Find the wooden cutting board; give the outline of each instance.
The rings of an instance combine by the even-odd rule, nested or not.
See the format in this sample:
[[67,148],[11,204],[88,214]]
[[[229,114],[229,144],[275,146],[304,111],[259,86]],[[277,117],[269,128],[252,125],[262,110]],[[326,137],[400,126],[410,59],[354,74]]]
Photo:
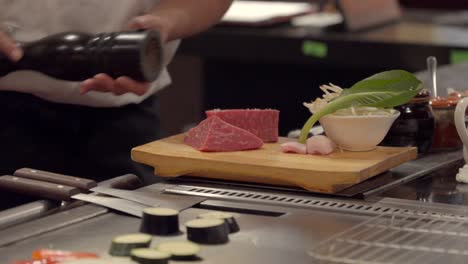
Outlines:
[[338,150],[332,154],[323,156],[315,155],[303,155],[280,152],[280,144],[295,139],[281,138],[278,143],[265,144],[261,149],[248,151],[228,152],[219,152],[215,153],[198,151],[183,143],[184,133],[149,143],[132,149],[131,155],[133,160],[154,167],[156,175],[166,177],[175,177],[185,175],[209,178],[270,184],[274,185],[297,186],[312,191],[326,193],[335,193],[417,157],[417,149],[412,147],[397,148],[393,147],[379,147],[372,151],[364,152],[351,152]]

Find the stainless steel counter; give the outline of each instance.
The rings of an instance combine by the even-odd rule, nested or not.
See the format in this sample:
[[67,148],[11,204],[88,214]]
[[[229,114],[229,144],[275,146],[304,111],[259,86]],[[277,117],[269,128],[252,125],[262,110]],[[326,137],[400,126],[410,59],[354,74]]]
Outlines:
[[[349,238],[357,228],[387,235],[397,231],[411,238],[418,238],[422,235],[433,237],[431,232],[447,233],[441,226],[462,228],[450,237],[443,237],[444,241],[460,241],[464,239],[460,232],[468,232],[468,207],[460,206],[468,204],[468,188],[454,181],[454,174],[463,163],[460,151],[427,155],[398,167],[387,173],[337,196],[314,194],[294,189],[249,184],[190,181],[173,181],[151,185],[138,190],[147,193],[171,193],[176,199],[181,195],[192,197],[202,196],[208,199],[181,212],[181,229],[184,233],[183,223],[208,210],[230,211],[234,214],[241,228],[241,232],[230,235],[230,243],[216,246],[202,246],[199,263],[313,263],[318,259],[332,261],[323,263],[340,263],[341,258],[335,258],[332,248],[346,242],[346,248],[363,247],[370,249],[363,256],[378,256],[378,252],[387,249],[394,250],[395,245],[381,242],[379,236],[361,236],[359,240]],[[122,234],[138,232],[141,219],[113,212],[101,207],[87,204],[73,208],[0,230],[0,252],[2,263],[29,258],[32,251],[39,248],[52,248],[66,250],[95,252],[105,257],[112,238]],[[442,250],[425,246],[421,247],[442,259],[449,255],[465,262],[465,254],[460,251],[453,251],[453,244],[448,242]],[[166,240],[186,240],[186,233],[176,236],[154,238],[153,245]],[[404,248],[404,253],[417,259],[421,253],[418,247]],[[407,228],[414,223],[424,224]],[[441,205],[441,202],[455,205]]]
[[[355,257],[360,260],[362,256],[377,256],[375,252],[400,249],[383,241],[376,243],[383,236],[374,234],[385,234],[383,237],[395,237],[394,232],[406,232],[405,236],[412,240],[420,239],[421,235],[430,236],[432,228],[440,235],[451,234],[444,231],[442,223],[450,228],[454,226],[468,233],[468,207],[444,206],[397,199],[384,199],[376,203],[370,203],[359,201],[309,197],[299,195],[284,202],[294,206],[286,206],[270,201],[251,203],[245,203],[231,199],[208,199],[197,206],[181,212],[181,224],[208,210],[222,210],[233,211],[241,230],[237,233],[230,235],[230,240],[227,244],[212,246],[202,246],[200,257],[195,263],[279,263],[315,263],[318,259],[327,260],[322,263],[341,263],[342,259],[354,260],[348,255],[334,256],[336,245],[341,242],[349,254],[357,250],[366,250]],[[58,217],[53,215],[18,225],[0,232],[0,238],[10,237],[35,228],[49,228],[49,232],[16,241],[0,248],[3,264],[14,260],[28,258],[33,250],[41,248],[94,252],[106,257],[112,238],[122,234],[138,232],[140,220],[134,217],[123,215],[108,211],[93,205],[84,205],[69,210]],[[466,237],[452,234],[445,248],[426,248],[424,252],[417,247],[411,246],[404,248],[405,255],[419,259],[420,256],[427,256],[428,252],[435,255],[439,260],[445,257],[466,261],[465,255],[451,249],[455,245],[453,241],[460,241]],[[168,240],[185,240],[185,231],[182,225],[180,235],[169,237],[154,236],[153,245]],[[179,189],[184,186],[175,186],[158,184],[146,189]],[[76,221],[76,217],[84,212],[93,213],[95,217],[85,218],[81,221]],[[173,261],[172,263],[194,263],[194,262]],[[350,239],[358,232],[360,237]],[[73,220],[73,224],[61,225]],[[424,229],[412,223],[420,223]],[[409,230],[405,225],[413,225]],[[50,228],[59,225],[57,229]]]
[[387,197],[421,201],[427,203],[442,203],[468,206],[468,184],[458,183],[455,179],[458,169],[465,164],[463,160],[459,160],[458,162],[439,170],[429,173],[414,181],[400,185],[368,199],[372,201],[381,197]]
[[[332,211],[320,211],[281,207],[275,206],[255,205],[256,211],[269,212],[275,211],[281,213],[281,216],[269,216],[241,213],[234,213],[241,228],[241,232],[230,235],[230,242],[224,245],[216,246],[203,246],[200,256],[202,258],[201,263],[299,263],[311,263],[311,257],[307,255],[307,250],[334,234],[347,229],[365,220],[369,216],[348,214],[344,216]],[[106,255],[112,238],[120,234],[139,232],[140,219],[110,212],[91,219],[38,236],[18,242],[0,249],[0,254],[3,259],[1,263],[7,263],[13,260],[28,258],[33,250],[40,248],[50,248],[96,252],[102,255]],[[208,210],[205,209],[192,208],[181,212],[181,224]],[[174,237],[154,237],[153,245],[166,240],[185,240],[185,234]],[[34,228],[34,221],[23,225],[21,229]]]

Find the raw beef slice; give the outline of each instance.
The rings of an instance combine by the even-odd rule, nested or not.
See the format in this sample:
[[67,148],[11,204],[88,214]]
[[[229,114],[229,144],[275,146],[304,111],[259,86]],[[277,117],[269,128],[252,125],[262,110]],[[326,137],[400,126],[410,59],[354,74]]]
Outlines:
[[207,117],[216,116],[233,125],[246,130],[254,134],[260,138],[265,142],[278,142],[279,110],[267,109],[234,109],[232,110],[211,110],[206,112]]
[[204,120],[197,126],[189,130],[184,140],[185,143],[200,151],[215,152],[240,151],[243,150],[258,149],[263,145],[263,141],[253,134],[245,130],[232,125],[224,121],[215,115]]

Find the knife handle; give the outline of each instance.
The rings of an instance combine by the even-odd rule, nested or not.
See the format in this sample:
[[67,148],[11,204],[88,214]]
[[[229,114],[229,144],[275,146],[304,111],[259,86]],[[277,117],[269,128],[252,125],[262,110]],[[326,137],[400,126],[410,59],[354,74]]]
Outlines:
[[99,183],[99,186],[104,187],[112,188],[115,189],[134,190],[143,186],[143,183],[139,177],[133,174],[124,174],[126,175],[118,176],[118,177],[103,181]]
[[82,178],[69,176],[50,172],[33,169],[27,168],[22,168],[14,172],[14,176],[25,178],[57,184],[70,186],[85,190],[88,190],[97,186],[96,182],[91,180]]
[[45,198],[49,199],[62,201],[66,201],[70,200],[73,195],[80,193],[79,189],[74,187],[34,180],[9,175],[5,175],[0,177],[0,189],[17,193],[27,195]]

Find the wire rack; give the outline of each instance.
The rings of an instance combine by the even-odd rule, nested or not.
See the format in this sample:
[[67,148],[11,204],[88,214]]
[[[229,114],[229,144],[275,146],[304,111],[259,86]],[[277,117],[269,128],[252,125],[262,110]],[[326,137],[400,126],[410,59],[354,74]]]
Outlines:
[[313,257],[320,263],[354,263],[371,264],[384,263],[441,263],[445,264],[458,263],[468,263],[468,218],[463,216],[410,212],[405,212],[380,215],[353,227],[323,242],[308,252]]

